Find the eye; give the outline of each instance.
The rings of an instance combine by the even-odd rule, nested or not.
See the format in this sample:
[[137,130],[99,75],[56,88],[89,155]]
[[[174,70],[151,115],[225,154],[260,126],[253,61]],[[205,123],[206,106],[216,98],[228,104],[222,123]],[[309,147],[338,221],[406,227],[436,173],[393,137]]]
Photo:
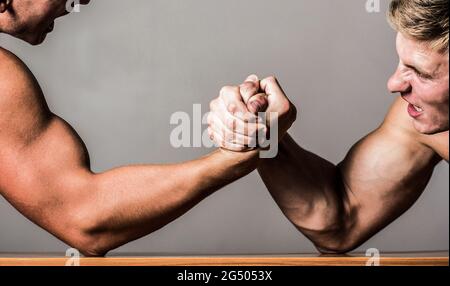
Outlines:
[[420,78],[425,79],[430,79],[433,78],[429,75],[422,73],[415,69],[413,69],[415,74]]
[[432,77],[428,75],[422,74],[418,75],[420,78],[428,80],[432,79]]
[[422,79],[424,79],[428,80],[434,78],[430,75],[425,73],[420,72],[418,69],[411,65],[406,64],[404,65],[407,69],[407,70],[411,71],[418,77]]

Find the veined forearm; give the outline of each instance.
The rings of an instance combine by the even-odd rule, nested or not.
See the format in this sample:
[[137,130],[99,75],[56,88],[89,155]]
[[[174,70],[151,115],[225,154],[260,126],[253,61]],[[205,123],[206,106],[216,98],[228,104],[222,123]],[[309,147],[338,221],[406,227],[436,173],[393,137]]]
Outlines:
[[344,206],[341,181],[338,168],[333,164],[301,148],[288,134],[280,143],[279,154],[276,158],[262,161],[259,166],[258,170],[264,182],[275,200],[283,212],[296,227],[315,242],[325,239],[328,234],[339,232],[342,225]]

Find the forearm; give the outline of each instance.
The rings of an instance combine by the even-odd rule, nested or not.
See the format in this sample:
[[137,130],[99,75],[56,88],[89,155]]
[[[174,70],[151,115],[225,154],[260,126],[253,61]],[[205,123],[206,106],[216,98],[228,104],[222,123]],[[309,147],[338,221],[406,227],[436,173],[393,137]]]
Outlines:
[[110,250],[155,231],[169,223],[185,213],[210,194],[230,183],[246,175],[255,169],[258,162],[254,152],[242,153],[235,153],[219,150],[209,155],[197,160],[179,164],[170,165],[132,166],[115,169],[92,177],[92,183],[93,189],[89,191],[81,204],[81,208],[86,213],[86,217],[89,222],[85,229],[93,244],[90,255],[102,255]]
[[287,134],[280,143],[279,154],[273,159],[264,160],[259,164],[258,170],[265,184],[273,197],[283,212],[294,225],[317,245],[326,244],[331,237],[335,238],[343,232],[345,220],[345,192],[338,167],[322,158],[302,148]]
[[427,184],[436,165],[439,161],[433,151],[408,137],[386,127],[377,129],[353,146],[343,161],[337,166],[301,148],[288,136],[281,142],[279,157],[261,163],[258,169],[271,193],[285,214],[316,246],[322,252],[338,253],[347,252],[356,248],[408,210],[420,196]]
[[203,199],[225,185],[246,175],[257,168],[258,159],[256,151],[241,153],[218,150],[207,156],[193,161],[170,165],[147,165],[123,167],[98,174],[91,173],[86,148],[74,130],[64,121],[56,116],[51,116],[36,138],[28,144],[24,144],[20,141],[1,145],[6,155],[0,156],[0,192],[9,202],[25,216],[63,241],[87,255],[102,255],[112,249],[153,232],[182,215]]

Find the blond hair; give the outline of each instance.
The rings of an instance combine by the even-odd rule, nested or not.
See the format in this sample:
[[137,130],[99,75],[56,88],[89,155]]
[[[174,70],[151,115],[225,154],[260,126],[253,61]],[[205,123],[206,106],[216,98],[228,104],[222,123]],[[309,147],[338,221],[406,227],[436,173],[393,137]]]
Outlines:
[[448,0],[393,0],[391,1],[388,13],[388,20],[392,27],[399,32],[416,40],[427,43],[432,49],[444,54],[449,51],[449,7]]

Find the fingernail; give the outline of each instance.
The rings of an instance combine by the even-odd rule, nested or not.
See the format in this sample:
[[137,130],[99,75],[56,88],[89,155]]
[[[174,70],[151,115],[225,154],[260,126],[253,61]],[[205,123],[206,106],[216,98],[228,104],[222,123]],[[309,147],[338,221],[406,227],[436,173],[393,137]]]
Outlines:
[[248,77],[247,80],[247,81],[256,82],[258,81],[258,77],[256,75],[252,75]]

